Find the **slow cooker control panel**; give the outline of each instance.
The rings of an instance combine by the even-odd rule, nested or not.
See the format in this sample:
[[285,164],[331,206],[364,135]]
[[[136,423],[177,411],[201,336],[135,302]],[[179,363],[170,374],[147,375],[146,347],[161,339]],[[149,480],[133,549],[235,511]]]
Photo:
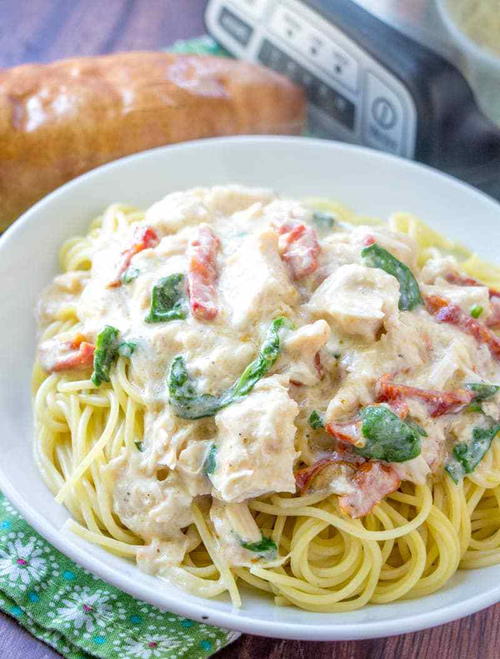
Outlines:
[[309,118],[310,130],[317,135],[365,145],[410,158],[414,156],[417,116],[414,101],[404,84],[354,41],[305,3],[293,0],[210,0],[206,13],[207,27],[216,40],[237,57],[260,63],[285,75],[305,88],[309,99]]

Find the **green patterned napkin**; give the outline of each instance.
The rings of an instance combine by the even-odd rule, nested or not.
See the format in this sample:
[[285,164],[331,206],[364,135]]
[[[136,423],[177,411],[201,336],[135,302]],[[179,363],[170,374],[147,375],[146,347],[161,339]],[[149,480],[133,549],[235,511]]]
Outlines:
[[237,638],[240,634],[216,628],[174,615],[137,600],[102,581],[74,563],[50,545],[23,520],[4,496],[0,493],[0,609],[14,617],[30,632],[70,659],[93,657],[124,659],[199,659],[207,657]]
[[[113,659],[201,659],[211,655],[237,638],[240,634],[202,624],[169,613],[137,600],[100,580],[75,564],[54,548],[28,525],[0,492],[0,610],[16,618],[21,625],[69,659],[84,659],[90,657]],[[227,54],[210,38],[205,36],[185,42],[176,42],[170,51],[222,55]]]

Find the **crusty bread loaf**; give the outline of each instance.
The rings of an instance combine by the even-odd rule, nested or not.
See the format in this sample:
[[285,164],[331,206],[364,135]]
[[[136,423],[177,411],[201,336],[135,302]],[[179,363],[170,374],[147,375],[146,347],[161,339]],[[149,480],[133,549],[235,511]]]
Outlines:
[[303,124],[305,103],[302,91],[285,78],[269,70],[244,62],[209,56],[181,55],[156,52],[130,52],[112,55],[65,60],[45,65],[24,65],[0,71],[0,229],[4,228],[35,201],[66,181],[101,164],[131,153],[157,146],[203,137],[251,133],[300,133]]

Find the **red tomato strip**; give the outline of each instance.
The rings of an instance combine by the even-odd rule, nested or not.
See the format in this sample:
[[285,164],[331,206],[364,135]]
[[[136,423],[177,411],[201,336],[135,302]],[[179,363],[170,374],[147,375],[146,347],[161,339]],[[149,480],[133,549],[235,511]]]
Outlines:
[[384,465],[378,462],[368,461],[360,466],[357,470],[353,478],[353,484],[356,489],[351,493],[344,495],[339,498],[339,506],[342,511],[354,518],[358,518],[366,515],[372,510],[374,506],[386,496],[399,488],[401,481],[394,469],[388,465]]
[[216,302],[217,294],[215,284],[217,275],[216,262],[217,251],[219,246],[219,240],[209,225],[203,224],[198,227],[197,236],[189,242],[187,251],[188,261],[188,288],[191,312],[197,318],[203,320],[211,320],[215,318],[218,312]]
[[458,306],[451,303],[444,298],[434,295],[425,298],[425,302],[428,312],[434,316],[438,321],[448,323],[454,325],[466,333],[473,337],[480,343],[487,345],[494,357],[500,361],[500,338],[498,337],[482,323],[472,318]]
[[352,421],[354,422],[338,423],[329,423],[325,426],[325,430],[336,439],[352,445],[358,446],[363,444],[361,437],[361,421]]
[[[486,325],[494,329],[500,329],[500,291],[488,287],[489,296],[492,308],[492,314],[485,322]],[[463,276],[457,273],[450,273],[444,278],[449,282],[453,284],[465,286],[485,286],[484,284],[472,278]]]
[[130,265],[132,257],[136,254],[145,249],[154,247],[158,245],[159,239],[155,231],[150,227],[138,227],[135,232],[133,244],[128,248],[122,252],[120,261],[117,270],[116,278],[108,284],[108,288],[114,288],[122,285],[121,277]]
[[318,258],[320,251],[320,246],[317,237],[316,231],[311,227],[299,222],[290,221],[282,224],[277,229],[280,235],[279,244],[279,248],[282,259],[289,265],[293,279],[298,280],[316,271],[318,264]]
[[[453,284],[465,286],[484,286],[486,285],[470,277],[463,276],[457,273],[450,273],[445,276],[446,281]],[[500,291],[488,287],[489,295],[490,298],[495,297],[500,297]]]
[[309,489],[314,478],[327,466],[333,464],[342,464],[344,461],[334,453],[332,457],[324,458],[315,463],[296,472],[295,477],[297,487],[301,494],[305,494]]
[[[77,335],[72,341],[60,342],[56,339],[51,339],[41,345],[42,350],[40,356],[42,365],[47,372],[57,372],[67,370],[78,370],[87,368],[92,366],[95,347],[94,345],[86,341],[84,335]],[[45,345],[45,350],[42,349]]]
[[500,295],[490,297],[490,301],[492,309],[492,314],[486,319],[485,324],[489,327],[493,329],[500,329]]
[[440,416],[444,414],[457,412],[461,410],[473,400],[474,396],[473,392],[461,389],[454,391],[445,392],[421,389],[416,387],[400,384],[395,384],[390,381],[391,376],[388,373],[379,379],[376,385],[377,399],[380,402],[396,403],[405,398],[418,398],[424,401],[428,406],[432,417]]

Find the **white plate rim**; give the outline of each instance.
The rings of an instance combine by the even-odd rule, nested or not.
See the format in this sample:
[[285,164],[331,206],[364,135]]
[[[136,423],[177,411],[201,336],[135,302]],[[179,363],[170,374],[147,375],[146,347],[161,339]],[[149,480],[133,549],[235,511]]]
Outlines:
[[[185,603],[181,599],[171,600],[168,605],[169,611],[200,622],[255,635],[301,640],[322,641],[367,639],[399,635],[433,627],[470,615],[500,601],[500,583],[488,591],[444,607],[436,611],[414,614],[391,621],[379,621],[350,624],[335,625],[333,634],[326,625],[264,621],[257,621],[243,612],[233,609],[229,612],[210,609],[210,600],[200,600],[201,604]],[[263,141],[267,143],[306,142],[311,146],[358,152],[373,160],[391,160],[397,162],[398,166],[412,170],[426,170],[430,176],[446,179],[448,183],[458,188],[465,188],[484,203],[492,205],[500,213],[500,206],[494,199],[469,185],[422,163],[418,163],[365,147],[313,138],[256,135],[234,137],[210,138],[159,147],[127,156],[89,171],[58,188],[32,206],[9,227],[0,238],[0,250],[35,219],[38,211],[53,200],[94,177],[98,178],[102,172],[142,158],[147,158],[155,152],[195,149],[201,144],[218,143],[222,146],[238,143]],[[67,537],[48,526],[44,517],[32,506],[21,498],[15,487],[4,473],[0,462],[0,489],[31,526],[63,554],[106,582],[135,597],[166,611],[165,604],[159,601],[152,588],[133,583],[132,578],[122,576],[116,569],[87,554],[81,546],[71,543]]]

